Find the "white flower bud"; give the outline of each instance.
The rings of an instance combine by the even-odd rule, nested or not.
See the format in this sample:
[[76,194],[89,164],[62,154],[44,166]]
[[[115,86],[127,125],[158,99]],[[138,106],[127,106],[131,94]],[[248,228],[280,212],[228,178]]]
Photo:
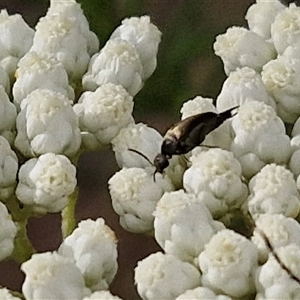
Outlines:
[[5,202],[7,200],[12,196],[15,190],[16,184],[16,180],[18,169],[18,160],[16,154],[12,150],[9,144],[6,139],[0,136],[0,199]]
[[232,121],[232,127],[235,133],[235,138],[234,138],[230,148],[233,153],[238,159],[242,167],[244,177],[248,179],[260,171],[265,164],[272,162],[279,164],[284,164],[288,163],[291,153],[290,139],[285,132],[285,127],[283,122],[276,114],[273,108],[261,102],[255,101],[245,102],[240,108],[237,115]]
[[21,300],[21,298],[14,296],[13,296],[7,288],[0,288],[0,299],[5,300]]
[[216,233],[205,247],[205,250],[199,255],[199,264],[202,275],[202,284],[207,287],[211,288],[234,298],[241,298],[255,291],[253,276],[257,266],[257,250],[254,244],[243,236],[228,229],[224,229]]
[[126,127],[120,130],[119,134],[112,140],[113,151],[115,152],[116,160],[119,166],[128,168],[133,167],[147,168],[151,166],[147,160],[138,154],[128,150],[130,148],[138,151],[144,154],[152,163],[155,156],[160,153],[160,149],[163,139],[159,132],[152,128],[144,124],[140,123],[138,124],[130,124]]
[[14,103],[19,107],[22,100],[26,98],[30,93],[36,89],[47,89],[55,91],[65,95],[68,99],[74,100],[75,96],[73,88],[68,84],[68,75],[63,65],[50,55],[45,53],[28,52],[20,61],[15,75],[17,79],[13,87]]
[[17,57],[19,59],[27,53],[32,44],[34,34],[34,30],[24,21],[21,15],[16,14],[9,16],[5,9],[0,11],[0,60],[6,57],[11,56]]
[[155,238],[159,245],[164,249],[166,254],[171,254],[177,257],[182,261],[188,262],[197,266],[199,254],[203,251],[204,246],[217,231],[226,228],[223,224],[217,221],[214,221],[208,209],[199,201],[195,195],[186,193],[182,190],[172,192],[166,192],[159,201],[154,212],[155,220],[154,219]]
[[[299,299],[300,296],[299,283],[292,279],[290,275],[282,267],[270,252],[268,261],[258,270],[256,278],[257,299],[289,299],[287,300]],[[276,253],[280,259],[285,265],[292,273],[296,277],[300,278],[300,249],[299,245],[292,244],[287,246],[283,247],[276,248]]]
[[248,209],[253,218],[257,219],[260,214],[282,214],[287,217],[295,218],[298,214],[300,210],[300,196],[292,173],[288,170],[285,167],[273,164],[269,164],[261,169],[261,171],[252,178],[249,183],[250,195],[247,201]]
[[97,291],[95,292],[89,296],[84,297],[83,300],[123,300],[120,297],[112,295],[109,291]]
[[79,124],[82,134],[83,142],[88,149],[96,149],[109,143],[119,132],[123,128],[132,122],[133,100],[132,98],[121,85],[116,85],[112,83],[108,83],[103,85],[102,85],[94,92],[86,92],[82,94],[77,104],[75,104],[73,108],[79,120]]
[[58,253],[66,257],[73,259],[83,275],[87,287],[94,291],[108,289],[109,285],[112,281],[117,271],[118,264],[117,263],[117,241],[114,232],[107,226],[102,218],[98,218],[96,221],[88,220],[81,221],[71,235],[70,235],[61,243]]
[[174,189],[173,185],[167,176],[156,176],[156,180],[154,183],[153,175],[145,170],[140,168],[124,168],[113,175],[108,181],[110,194],[111,195],[113,208],[120,217],[120,223],[122,227],[129,231],[136,232],[153,232],[153,226],[154,216],[152,215],[155,209],[157,203],[163,194]]
[[4,68],[0,65],[0,86],[4,88],[6,93],[9,94],[10,94],[11,84],[10,86],[10,81],[9,77]]
[[127,18],[123,20],[121,25],[113,32],[110,38],[111,39],[119,38],[128,42],[136,47],[143,69],[143,73],[142,77],[144,81],[150,77],[156,68],[157,62],[156,58],[158,50],[158,46],[161,40],[161,33],[155,25],[150,22],[150,16],[143,16],[141,17],[135,17]]
[[[207,151],[203,151],[198,154],[193,151],[194,155],[191,156],[190,161],[192,162],[192,166],[184,173],[183,182],[184,187],[187,192],[197,195],[201,194],[201,192],[208,192],[221,202],[224,207],[223,215],[231,210],[239,208],[246,199],[248,195],[246,184],[242,183],[242,172],[241,167],[237,159],[233,155],[232,153],[221,149],[210,149]],[[211,212],[214,217],[218,216],[220,207],[219,205],[213,207]]]
[[211,98],[204,98],[200,96],[196,96],[194,99],[186,100],[188,101],[184,102],[180,110],[181,115],[182,113],[181,119],[183,120],[191,116],[202,113],[207,112],[216,112],[216,108],[213,104],[213,99]]
[[298,58],[297,62],[287,55],[282,55],[264,65],[262,73],[262,79],[269,94],[273,97],[276,102],[277,106],[277,112],[284,122],[293,123],[300,115],[300,108],[298,95],[300,94],[300,61]]
[[33,254],[30,260],[26,261],[21,265],[21,269],[26,275],[25,280],[22,287],[22,291],[26,299],[38,300],[43,299],[58,299],[65,300],[63,299],[81,300],[85,295],[86,291],[82,274],[76,265],[69,259],[62,256],[55,252],[51,253],[47,252],[45,253]]
[[47,12],[47,16],[52,16],[59,15],[66,19],[69,18],[77,20],[74,25],[78,27],[78,29],[85,37],[87,44],[87,51],[90,56],[97,52],[99,49],[99,41],[95,33],[91,32],[89,28],[89,24],[86,18],[82,9],[81,10],[81,5],[74,0],[63,1],[59,0],[50,0],[50,6]]
[[[255,222],[257,228],[262,231],[268,238],[274,249],[276,249],[279,247],[294,243],[300,246],[300,238],[299,234],[300,230],[300,224],[295,220],[291,218],[288,218],[281,214],[260,214],[258,218]],[[258,249],[259,259],[263,264],[266,261],[270,252],[263,237],[261,236],[260,231],[254,230],[252,240]]]
[[275,108],[276,106],[274,101],[268,94],[265,86],[262,80],[260,75],[254,70],[248,67],[242,67],[244,68],[239,68],[229,74],[228,78],[224,81],[222,89],[219,95],[218,95],[216,104],[218,111],[224,111],[230,108],[235,106],[240,105],[248,101],[256,100],[267,104]]
[[275,18],[281,11],[286,7],[277,0],[267,0],[269,1],[262,0],[258,0],[249,7],[247,12],[245,18],[248,22],[250,30],[258,34],[264,38],[269,40],[271,37],[271,26]]
[[78,124],[78,120],[67,98],[63,95],[53,91],[42,89],[37,89],[28,95],[21,103],[21,110],[17,117],[17,129],[18,133],[15,140],[15,145],[21,152],[24,156],[29,157],[35,156],[50,152],[71,156],[75,155],[79,148],[81,143],[81,136]]
[[14,248],[14,239],[17,233],[17,228],[15,224],[12,220],[5,205],[1,202],[0,203],[0,261],[10,256]]
[[300,43],[299,25],[300,21],[300,8],[295,6],[296,5],[292,5],[280,11],[275,18],[274,22],[272,23],[271,30],[271,34],[274,45],[278,54],[283,54],[286,48],[291,45],[296,45]]
[[274,49],[272,44],[267,42],[260,36],[254,32],[253,32],[241,27],[232,27],[226,30],[228,31],[224,34],[217,36],[216,41],[213,46],[214,46],[215,54],[219,56],[222,60],[224,64],[224,69],[226,74],[229,75],[229,73],[239,68],[247,66],[253,69],[258,72],[261,72],[262,66],[272,59],[276,57],[276,53]]
[[10,102],[10,100],[8,96],[5,92],[3,86],[0,86],[0,135],[4,137],[8,140],[8,142],[12,144],[14,140],[16,132],[15,131],[17,113],[16,108],[14,104]]
[[88,71],[83,77],[82,81],[84,89],[94,91],[100,86],[106,83],[110,82],[124,87],[130,95],[134,96],[139,92],[143,85],[141,75],[142,77],[143,71],[142,66],[135,46],[126,41],[118,39],[114,39],[108,41],[101,51],[93,56],[90,61]]
[[19,58],[12,56],[7,56],[0,61],[0,65],[3,67],[9,78],[11,83],[13,83],[15,80],[15,74],[19,60]]
[[188,263],[183,262],[171,255],[159,252],[152,254],[141,261],[139,261],[135,270],[135,282],[137,285],[137,289],[139,294],[143,300],[154,300],[159,299],[170,300],[174,299],[188,289],[194,288],[200,285],[200,273],[195,267]]
[[41,214],[48,212],[59,212],[67,205],[68,197],[74,190],[77,184],[76,177],[76,168],[71,163],[68,158],[62,155],[56,155],[52,153],[49,153],[42,155],[38,158],[31,159],[21,166],[19,173],[19,182],[16,191],[16,195],[21,202],[27,205],[32,205],[35,211]]
[[228,296],[222,295],[217,295],[210,289],[206,287],[197,287],[197,288],[190,290],[188,290],[175,299],[176,300],[198,300],[196,299],[202,300],[206,299],[213,300],[232,300],[232,298]]
[[57,14],[55,15],[51,15],[41,18],[36,26],[36,32],[34,37],[33,44],[30,50],[39,53],[48,53],[54,57],[63,64],[72,82],[77,82],[82,76],[86,72],[90,57],[87,51],[87,42],[83,33],[78,29],[77,20],[64,15],[65,14]]

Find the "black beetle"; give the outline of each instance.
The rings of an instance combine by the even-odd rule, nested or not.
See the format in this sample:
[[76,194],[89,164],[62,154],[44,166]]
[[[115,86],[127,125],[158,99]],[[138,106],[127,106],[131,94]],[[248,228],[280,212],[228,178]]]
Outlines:
[[240,106],[236,106],[220,113],[210,112],[201,113],[191,116],[174,124],[166,133],[161,148],[161,152],[155,156],[153,163],[142,153],[134,149],[129,148],[128,150],[137,153],[143,157],[152,165],[156,168],[156,169],[153,175],[155,181],[155,174],[158,172],[163,174],[163,170],[169,166],[169,159],[171,159],[173,155],[179,155],[187,153],[203,142],[207,134],[219,127],[223,122],[233,116],[232,111]]

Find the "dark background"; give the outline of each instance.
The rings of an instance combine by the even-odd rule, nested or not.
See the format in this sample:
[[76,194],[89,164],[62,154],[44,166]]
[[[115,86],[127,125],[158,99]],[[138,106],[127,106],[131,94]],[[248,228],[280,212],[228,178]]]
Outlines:
[[[198,95],[215,98],[221,88],[225,77],[222,64],[219,58],[213,54],[212,45],[216,35],[224,33],[228,27],[235,25],[240,26],[247,26],[244,18],[246,10],[255,0],[93,0],[79,1],[90,24],[90,28],[98,35],[102,46],[113,31],[120,23],[123,18],[133,16],[150,15],[152,22],[162,31],[162,41],[159,48],[157,69],[141,91],[135,98],[134,118],[138,121],[142,121],[156,128],[162,133],[175,121],[179,119],[179,110],[183,102]],[[118,217],[112,209],[107,188],[107,181],[118,169],[111,149],[97,153],[86,153],[80,158],[78,166],[78,180],[80,192],[76,216],[78,221],[87,218],[95,219],[100,216],[104,218],[106,222],[115,232],[118,239],[119,269],[116,277],[110,288],[111,292],[125,299],[139,299],[133,283],[133,271],[137,261],[160,249],[152,238],[142,235],[133,234],[125,231],[119,226]],[[30,220],[28,227],[29,236],[38,252],[56,250],[61,242],[60,227],[60,214],[54,214]],[[0,0],[0,9],[6,8],[10,14],[20,13],[30,26],[34,27],[40,17],[46,13],[49,2],[42,0]],[[8,260],[0,263],[0,284],[14,290],[20,290],[24,276],[15,262]]]

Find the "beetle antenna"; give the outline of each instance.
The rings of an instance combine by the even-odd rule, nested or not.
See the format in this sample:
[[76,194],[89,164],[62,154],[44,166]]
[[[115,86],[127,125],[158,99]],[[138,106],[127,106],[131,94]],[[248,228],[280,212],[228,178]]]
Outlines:
[[137,150],[130,148],[128,148],[128,150],[140,155],[141,156],[148,161],[151,165],[155,167],[155,165],[151,162],[149,158],[142,153]]

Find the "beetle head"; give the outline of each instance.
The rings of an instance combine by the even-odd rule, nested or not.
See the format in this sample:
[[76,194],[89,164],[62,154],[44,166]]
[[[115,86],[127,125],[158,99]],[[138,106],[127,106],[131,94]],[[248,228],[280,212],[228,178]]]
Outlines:
[[169,157],[163,154],[160,153],[155,156],[154,161],[153,163],[156,168],[155,173],[163,173],[163,170],[169,166]]
[[169,166],[169,162],[168,160],[172,157],[160,153],[155,156],[153,164],[151,161],[150,161],[148,157],[147,157],[142,153],[134,149],[129,148],[128,150],[140,155],[141,156],[145,159],[153,166],[156,168],[153,174],[153,178],[155,182],[155,174],[158,173],[163,173],[163,170]]

